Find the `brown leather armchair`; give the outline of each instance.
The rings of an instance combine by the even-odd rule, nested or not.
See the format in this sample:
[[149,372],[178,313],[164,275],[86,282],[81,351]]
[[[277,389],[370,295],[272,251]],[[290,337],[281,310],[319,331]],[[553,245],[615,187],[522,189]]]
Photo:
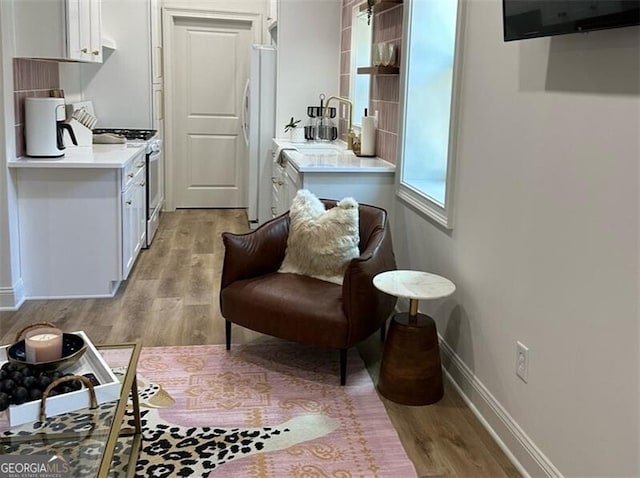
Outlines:
[[[230,349],[232,323],[269,335],[307,345],[338,349],[340,353],[340,384],[345,385],[347,350],[380,329],[384,338],[384,326],[396,303],[396,298],[378,291],[372,284],[373,277],[380,272],[396,269],[396,265],[386,211],[377,207],[359,204],[360,256],[352,260],[346,269],[342,286],[302,275],[277,272],[285,256],[290,221],[288,213],[271,220],[254,231],[244,234],[222,233],[225,249],[220,296],[220,310],[226,321],[226,348]],[[334,207],[337,201],[322,200],[327,208]]]

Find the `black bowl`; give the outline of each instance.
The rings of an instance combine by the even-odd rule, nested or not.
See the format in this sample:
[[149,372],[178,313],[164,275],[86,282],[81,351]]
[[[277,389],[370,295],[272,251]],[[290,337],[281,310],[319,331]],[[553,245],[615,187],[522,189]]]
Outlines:
[[9,361],[18,365],[28,365],[39,369],[50,370],[63,369],[77,362],[86,350],[87,346],[83,338],[79,335],[68,333],[63,333],[63,345],[62,358],[51,361],[34,363],[26,361],[25,340],[21,340],[15,344],[11,345],[7,351],[7,356]]

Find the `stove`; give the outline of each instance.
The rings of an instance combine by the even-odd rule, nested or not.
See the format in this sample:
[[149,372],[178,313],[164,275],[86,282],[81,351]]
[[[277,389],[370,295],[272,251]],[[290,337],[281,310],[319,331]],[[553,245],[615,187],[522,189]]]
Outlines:
[[116,128],[98,128],[93,130],[93,134],[102,134],[107,133],[125,136],[128,145],[134,145],[145,146],[146,150],[146,205],[147,215],[146,248],[150,246],[158,227],[161,208],[164,200],[163,173],[163,166],[162,141],[159,137],[156,130]]
[[131,129],[103,128],[97,128],[92,130],[94,134],[101,134],[108,133],[120,135],[124,136],[128,141],[146,141],[150,140],[157,134],[157,130]]

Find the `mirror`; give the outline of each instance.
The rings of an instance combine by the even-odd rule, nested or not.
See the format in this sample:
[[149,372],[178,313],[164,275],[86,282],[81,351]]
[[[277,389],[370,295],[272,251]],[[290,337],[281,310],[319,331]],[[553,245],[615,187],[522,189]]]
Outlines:
[[352,26],[351,49],[350,98],[353,103],[353,127],[360,127],[361,119],[364,114],[364,109],[369,107],[370,85],[371,76],[367,75],[357,75],[357,68],[371,66],[372,25],[369,23],[366,10],[361,12],[359,4],[353,9]]

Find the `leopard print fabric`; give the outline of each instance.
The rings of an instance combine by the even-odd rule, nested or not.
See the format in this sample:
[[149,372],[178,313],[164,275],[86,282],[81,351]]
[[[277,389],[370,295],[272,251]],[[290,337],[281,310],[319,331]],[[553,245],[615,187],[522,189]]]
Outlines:
[[[284,449],[301,442],[325,435],[337,428],[337,423],[330,418],[322,415],[302,415],[277,426],[253,428],[189,427],[167,422],[160,418],[155,398],[165,393],[160,386],[141,379],[139,392],[143,441],[136,467],[136,477],[207,477],[211,471],[230,461],[255,454]],[[1,435],[17,439],[1,446],[4,454],[56,454],[65,458],[71,469],[73,478],[95,476],[103,454],[106,438],[97,440],[96,436],[108,433],[116,402],[101,404],[97,409],[71,413],[47,418],[45,422],[37,422],[14,428]],[[114,478],[125,476],[127,465],[125,457],[129,457],[130,447],[119,441],[114,454],[110,476]],[[36,441],[21,442],[18,437],[44,431],[48,438]],[[133,427],[133,416],[129,410],[124,421],[124,426]],[[74,437],[54,440],[52,436],[65,434],[73,431]]]

